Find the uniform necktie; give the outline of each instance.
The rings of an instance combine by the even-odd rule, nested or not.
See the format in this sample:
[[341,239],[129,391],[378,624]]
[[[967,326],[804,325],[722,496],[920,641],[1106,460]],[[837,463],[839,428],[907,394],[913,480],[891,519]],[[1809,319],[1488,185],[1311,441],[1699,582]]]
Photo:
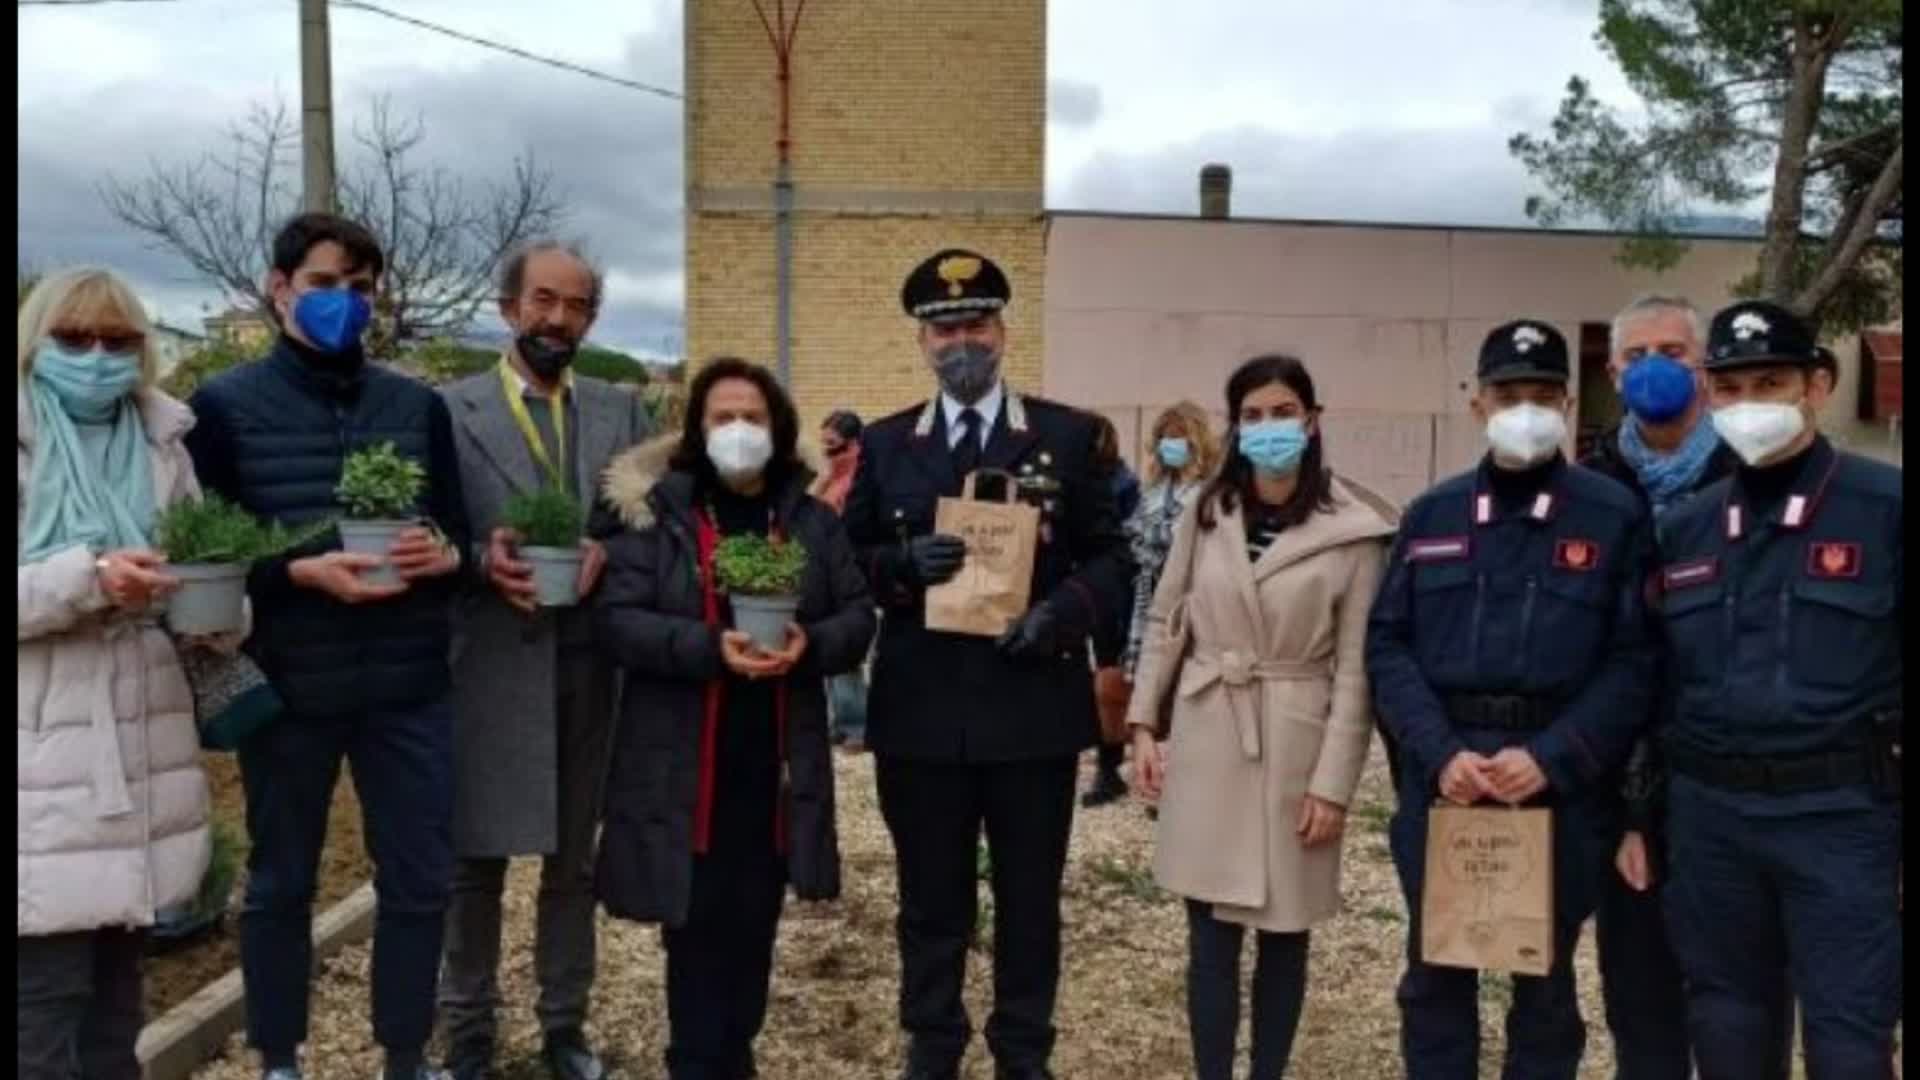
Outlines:
[[967,408],[961,412],[959,418],[961,433],[958,444],[953,448],[953,458],[956,474],[963,479],[977,468],[981,451],[981,437],[982,417],[974,408]]

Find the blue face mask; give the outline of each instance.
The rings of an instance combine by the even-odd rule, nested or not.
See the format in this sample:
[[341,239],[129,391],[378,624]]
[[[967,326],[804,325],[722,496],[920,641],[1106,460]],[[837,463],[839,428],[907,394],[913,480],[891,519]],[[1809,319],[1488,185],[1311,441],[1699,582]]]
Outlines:
[[1622,382],[1622,395],[1629,410],[1641,420],[1653,423],[1663,423],[1677,418],[1684,414],[1693,401],[1696,393],[1696,381],[1692,371],[1680,362],[1661,354],[1652,354],[1632,363],[1626,368]]
[[1162,465],[1169,469],[1182,470],[1191,462],[1191,447],[1187,439],[1170,437],[1159,440],[1157,450],[1158,457]]
[[1239,428],[1238,449],[1260,472],[1270,475],[1285,475],[1295,470],[1309,442],[1304,422],[1298,418],[1264,421]]
[[322,353],[337,354],[356,347],[371,318],[371,307],[367,299],[359,293],[345,288],[312,289],[300,294],[294,305],[293,314],[294,323],[311,344]]
[[68,415],[77,421],[99,423],[111,420],[120,403],[138,384],[140,376],[137,353],[113,353],[97,348],[82,352],[67,351],[51,341],[41,345],[35,355],[31,375],[38,382],[49,388]]

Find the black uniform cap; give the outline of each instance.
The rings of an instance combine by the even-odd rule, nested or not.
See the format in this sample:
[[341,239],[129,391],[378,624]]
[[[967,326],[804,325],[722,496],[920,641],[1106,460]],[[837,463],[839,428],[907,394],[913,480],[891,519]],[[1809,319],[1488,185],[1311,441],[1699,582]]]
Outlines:
[[1010,300],[1011,290],[1006,276],[992,260],[972,251],[953,248],[938,252],[918,265],[906,278],[901,291],[902,306],[911,317],[928,321],[944,321],[973,318],[981,314],[1001,311]]
[[1568,382],[1570,377],[1569,354],[1565,338],[1553,326],[1538,320],[1524,319],[1507,323],[1492,330],[1483,342],[1479,356],[1477,373],[1480,383],[1489,384],[1523,381]]
[[1709,327],[1706,357],[1702,365],[1707,371],[1725,370],[1761,365],[1780,365],[1820,366],[1814,335],[1804,321],[1783,307],[1767,301],[1753,300],[1734,304],[1716,313]]

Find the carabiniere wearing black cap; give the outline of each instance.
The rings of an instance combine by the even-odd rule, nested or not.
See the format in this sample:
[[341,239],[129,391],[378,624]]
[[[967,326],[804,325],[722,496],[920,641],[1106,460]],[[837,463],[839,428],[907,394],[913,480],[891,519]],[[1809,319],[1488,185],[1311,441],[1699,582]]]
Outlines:
[[[996,935],[1023,945],[994,954],[995,985],[1007,989],[987,1025],[998,1076],[1029,1080],[1048,1078],[1055,993],[1060,968],[1059,903],[1075,793],[1077,755],[1096,741],[1097,727],[1085,641],[1128,608],[1132,567],[1107,475],[1095,458],[1096,422],[1085,412],[1019,392],[1000,377],[1008,336],[1002,317],[1012,293],[1005,273],[983,254],[958,248],[937,252],[911,269],[900,291],[901,308],[916,322],[916,340],[938,385],[929,400],[869,425],[862,437],[859,469],[843,517],[877,602],[885,608],[869,691],[867,746],[874,753],[880,802],[898,856],[901,908],[901,1022],[909,1037],[905,1075],[930,1080],[954,1078],[970,1037],[961,996],[975,919],[975,876],[954,877],[946,868],[973,865],[983,828],[993,846]],[[926,591],[960,575],[969,550],[960,538],[935,531],[939,503],[960,495],[964,477],[977,472],[1015,476],[1020,497],[1040,513],[1027,608],[998,636],[929,628]],[[1000,484],[981,484],[980,498],[998,494]]]
[[1672,941],[1686,982],[1717,989],[1689,1001],[1694,1059],[1702,1076],[1769,1076],[1792,1027],[1771,1005],[1780,974],[1791,970],[1808,1076],[1891,1076],[1902,1002],[1901,946],[1904,494],[1900,469],[1837,448],[1816,427],[1834,380],[1804,319],[1774,303],[1747,300],[1720,311],[1711,321],[1705,362],[1714,429],[1745,463],[1661,517],[1655,615],[1664,648],[1658,744],[1668,772],[1666,908]]

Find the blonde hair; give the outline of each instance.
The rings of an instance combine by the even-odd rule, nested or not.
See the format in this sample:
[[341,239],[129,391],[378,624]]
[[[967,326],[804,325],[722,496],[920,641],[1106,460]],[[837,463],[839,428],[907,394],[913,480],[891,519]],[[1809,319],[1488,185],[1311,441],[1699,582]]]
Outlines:
[[[1221,442],[1213,430],[1207,413],[1198,405],[1190,401],[1181,401],[1162,412],[1149,430],[1149,436],[1155,443],[1172,428],[1178,427],[1189,441],[1192,452],[1190,463],[1182,472],[1189,482],[1203,481],[1211,476],[1219,465],[1223,455]],[[1150,447],[1147,457],[1147,479],[1150,486],[1165,479],[1168,471],[1158,457],[1157,447]]]
[[94,327],[106,318],[115,318],[143,337],[139,353],[140,386],[148,386],[156,376],[157,366],[152,326],[143,306],[129,284],[112,272],[101,268],[85,267],[50,273],[36,283],[21,304],[18,313],[18,351],[17,376],[23,379],[30,370],[33,356],[58,324]]

